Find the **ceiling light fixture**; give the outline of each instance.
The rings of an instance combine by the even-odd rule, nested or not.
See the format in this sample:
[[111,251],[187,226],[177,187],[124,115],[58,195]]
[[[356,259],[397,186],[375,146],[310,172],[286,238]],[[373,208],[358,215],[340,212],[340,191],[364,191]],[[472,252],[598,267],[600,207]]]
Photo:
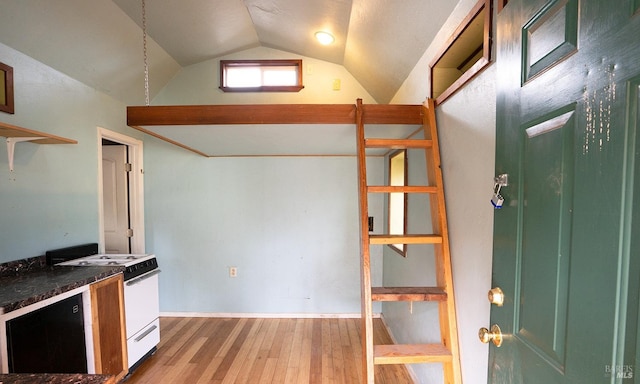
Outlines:
[[335,40],[334,36],[327,32],[323,31],[319,31],[315,33],[315,35],[316,39],[323,45],[327,45],[332,44]]

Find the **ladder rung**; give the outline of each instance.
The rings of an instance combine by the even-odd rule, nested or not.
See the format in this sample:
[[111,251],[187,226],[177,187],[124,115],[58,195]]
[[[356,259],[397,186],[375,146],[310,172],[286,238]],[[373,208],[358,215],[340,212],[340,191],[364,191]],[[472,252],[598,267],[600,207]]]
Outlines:
[[447,294],[443,288],[437,287],[372,287],[372,300],[375,301],[447,301]]
[[438,235],[428,234],[430,235],[370,235],[370,244],[380,245],[395,244],[431,244],[442,243],[442,236]]
[[374,345],[374,364],[400,364],[423,363],[448,362],[452,362],[452,355],[449,349],[441,344],[407,344],[403,345]]
[[365,148],[385,148],[396,149],[419,148],[431,148],[433,143],[432,140],[420,139],[365,139]]
[[434,186],[367,186],[367,191],[370,193],[437,193],[438,189]]

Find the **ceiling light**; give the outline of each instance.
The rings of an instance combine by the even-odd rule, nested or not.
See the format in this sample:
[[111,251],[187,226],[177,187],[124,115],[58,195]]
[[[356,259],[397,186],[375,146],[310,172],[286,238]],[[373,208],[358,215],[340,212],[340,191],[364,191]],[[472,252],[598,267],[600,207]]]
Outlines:
[[319,31],[315,33],[315,35],[316,39],[323,45],[327,45],[332,44],[335,40],[335,38],[330,33],[322,31]]

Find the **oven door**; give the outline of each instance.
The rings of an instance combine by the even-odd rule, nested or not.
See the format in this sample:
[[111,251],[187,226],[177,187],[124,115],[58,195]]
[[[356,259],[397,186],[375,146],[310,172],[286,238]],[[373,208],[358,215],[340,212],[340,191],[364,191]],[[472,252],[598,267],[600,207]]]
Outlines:
[[126,323],[127,340],[129,367],[136,363],[138,360],[158,344],[160,335],[159,324],[158,318],[159,314],[158,275],[161,270],[157,269],[125,282],[124,290]]

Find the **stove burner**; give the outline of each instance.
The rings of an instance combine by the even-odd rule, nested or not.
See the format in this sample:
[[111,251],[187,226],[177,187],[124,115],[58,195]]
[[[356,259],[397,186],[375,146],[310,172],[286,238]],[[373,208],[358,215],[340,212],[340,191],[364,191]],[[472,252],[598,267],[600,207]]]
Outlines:
[[129,256],[127,256],[126,259],[135,259],[138,257],[131,255]]
[[111,258],[107,255],[102,255],[104,256],[100,256],[99,259],[109,259]]
[[87,261],[81,261],[77,264],[80,265],[88,265],[91,264]]
[[120,263],[116,261],[110,261],[105,264],[109,265],[119,265]]

